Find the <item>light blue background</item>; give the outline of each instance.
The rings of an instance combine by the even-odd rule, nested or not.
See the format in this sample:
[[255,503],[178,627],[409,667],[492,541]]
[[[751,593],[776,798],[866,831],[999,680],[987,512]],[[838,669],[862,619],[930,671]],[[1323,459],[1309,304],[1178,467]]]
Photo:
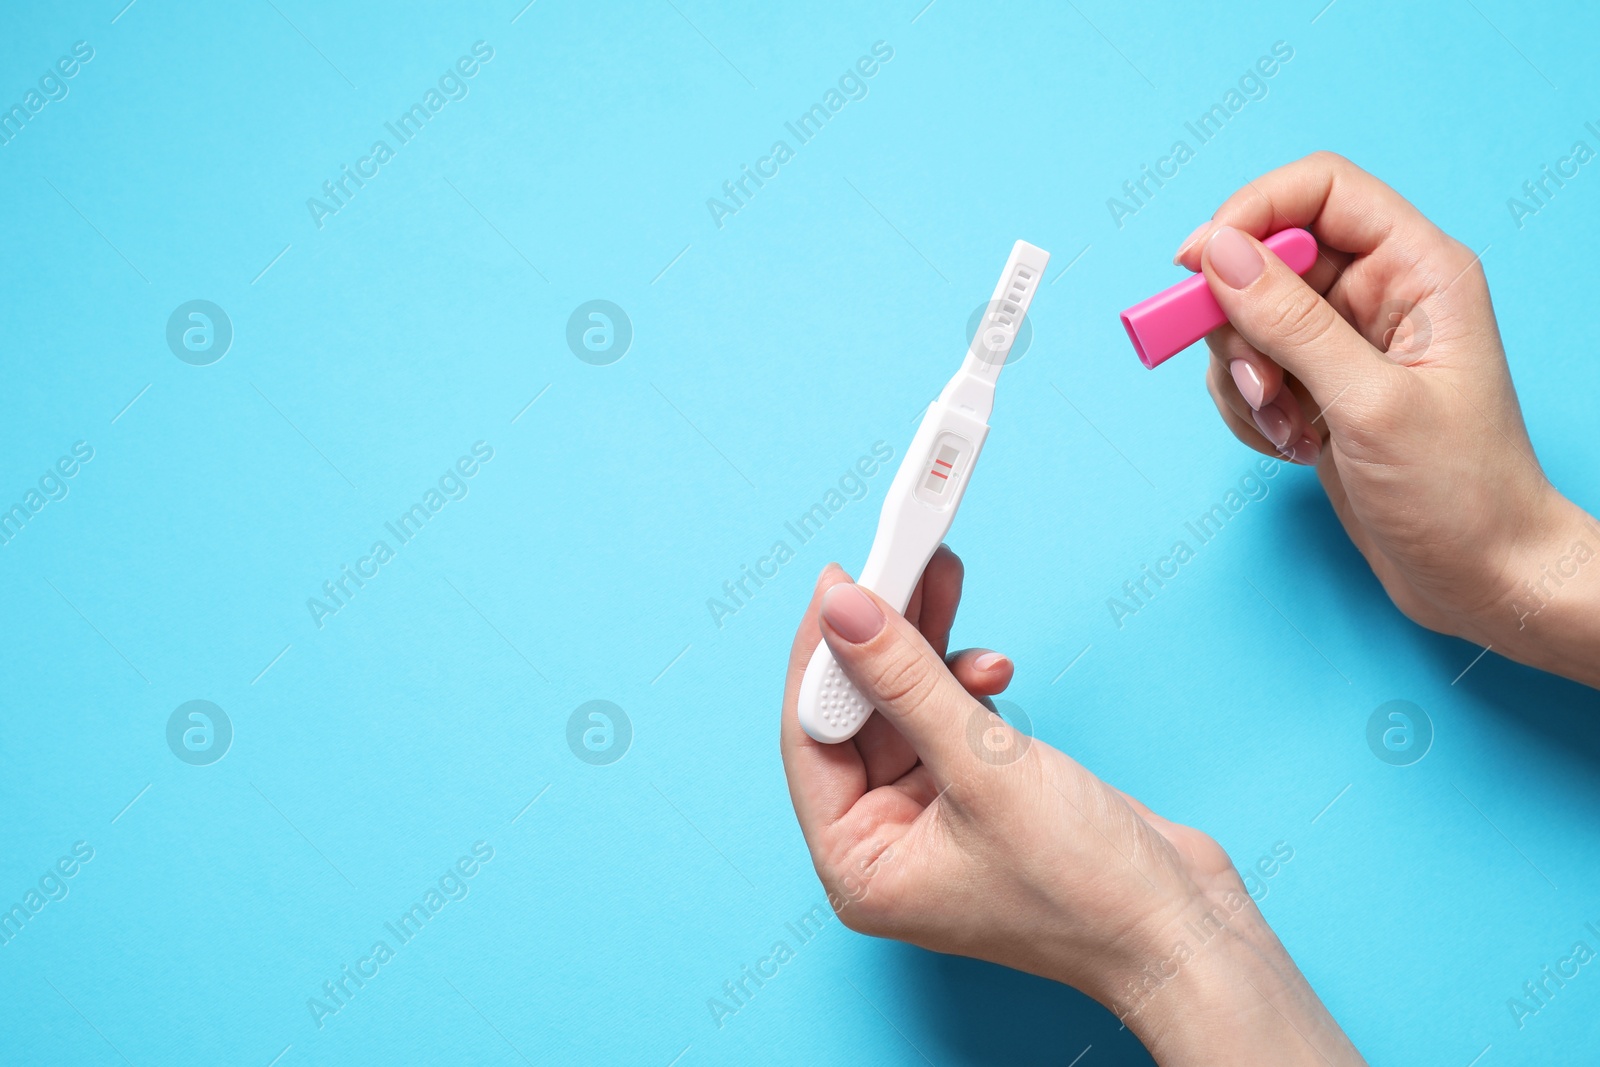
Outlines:
[[[901,454],[918,411],[956,366],[964,327],[1018,236],[1055,253],[1030,352],[1004,375],[986,458],[950,539],[968,567],[956,642],[1005,649],[1020,666],[1012,693],[1041,736],[1167,815],[1208,829],[1243,866],[1285,841],[1295,856],[1268,884],[1262,907],[1335,1016],[1374,1063],[1571,1063],[1600,1036],[1600,975],[1587,968],[1519,1031],[1505,1002],[1600,921],[1596,697],[1504,660],[1412,626],[1387,602],[1304,470],[1285,469],[1149,606],[1118,629],[1105,605],[1255,462],[1215,418],[1195,351],[1152,374],[1135,361],[1115,312],[1175,279],[1174,245],[1245,179],[1318,148],[1338,149],[1387,180],[1483,256],[1533,438],[1553,481],[1594,510],[1595,164],[1519,230],[1505,203],[1599,119],[1592,8],[1508,3],[977,4],[966,0],[730,6],[696,1],[343,4],[100,0],[0,14],[0,103],[13,104],[79,39],[96,55],[0,154],[5,216],[0,272],[0,503],[9,506],[79,439],[96,455],[1,553],[0,905],[15,902],[79,839],[95,856],[0,953],[6,1063],[195,1063],[1068,1064],[1148,1062],[1111,1015],[1073,992],[993,967],[857,937],[833,921],[720,1029],[705,1003],[823,898],[790,811],[775,741],[784,657],[815,573],[830,559],[860,566],[889,475],[883,472],[736,615],[715,626],[706,604],[880,439]],[[721,230],[704,204],[880,40],[895,53],[851,103]],[[1280,40],[1295,56],[1190,164],[1119,230],[1105,203]],[[320,231],[305,204],[480,39],[495,58]],[[495,458],[321,630],[305,603],[480,440]],[[495,859],[320,1030],[305,1005],[478,840]],[[195,297],[221,304],[236,329],[231,352],[209,368],[179,362],[163,339],[168,314]],[[1366,746],[1367,716],[1391,698],[1425,708],[1437,737],[1414,767],[1386,766]],[[636,337],[620,363],[592,367],[566,348],[568,314],[594,297],[626,308]],[[236,730],[224,760],[192,768],[166,748],[167,716],[187,699],[216,701]],[[569,714],[590,699],[614,700],[632,720],[632,750],[609,767],[580,762],[565,740]]]

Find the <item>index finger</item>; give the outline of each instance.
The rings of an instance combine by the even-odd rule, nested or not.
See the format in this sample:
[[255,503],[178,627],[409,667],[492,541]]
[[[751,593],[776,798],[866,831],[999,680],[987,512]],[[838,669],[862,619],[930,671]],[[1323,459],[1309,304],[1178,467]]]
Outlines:
[[[1317,152],[1254,179],[1233,194],[1213,215],[1214,223],[1234,227],[1262,239],[1284,228],[1301,227],[1312,231],[1322,246],[1350,256],[1366,256],[1387,245],[1415,255],[1448,238],[1412,204],[1391,187],[1343,157],[1331,152]],[[1198,270],[1204,240],[1189,240],[1179,260],[1191,270]]]

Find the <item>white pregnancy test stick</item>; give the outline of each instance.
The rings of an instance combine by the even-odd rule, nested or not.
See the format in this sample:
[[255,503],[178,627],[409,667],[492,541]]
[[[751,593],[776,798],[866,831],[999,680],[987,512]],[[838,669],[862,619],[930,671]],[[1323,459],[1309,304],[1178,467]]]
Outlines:
[[[872,590],[898,612],[903,612],[925,566],[949,530],[986,437],[996,383],[1049,261],[1047,251],[1017,240],[960,370],[930,405],[887,492],[873,544],[857,583]],[[838,743],[853,737],[874,709],[846,677],[825,642],[818,645],[804,675],[798,698],[799,721],[807,734],[819,742]]]

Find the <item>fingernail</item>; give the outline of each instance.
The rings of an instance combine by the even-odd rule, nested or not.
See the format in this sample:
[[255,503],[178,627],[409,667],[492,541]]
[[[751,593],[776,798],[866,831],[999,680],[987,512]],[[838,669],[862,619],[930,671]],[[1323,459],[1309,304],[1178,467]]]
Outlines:
[[1291,431],[1291,424],[1285,413],[1275,405],[1268,405],[1251,413],[1258,429],[1280,452],[1284,452],[1289,444]]
[[884,626],[884,616],[873,601],[854,584],[841,584],[830,588],[823,598],[820,610],[822,618],[846,640],[854,644],[860,644],[874,637]]
[[1241,289],[1251,285],[1264,271],[1264,260],[1251,242],[1239,230],[1224,226],[1218,228],[1209,239],[1207,246],[1210,261],[1217,275],[1232,288]]
[[981,671],[989,671],[997,669],[1007,661],[1007,657],[997,652],[987,652],[977,657],[974,665]]
[[1240,392],[1252,409],[1259,410],[1265,401],[1264,382],[1252,364],[1248,360],[1236,359],[1230,362],[1229,367],[1231,375]]
[[1319,442],[1309,435],[1304,435],[1289,449],[1284,450],[1285,457],[1297,464],[1309,466],[1314,466],[1319,458],[1321,449]]
[[1202,235],[1214,225],[1213,220],[1207,220],[1198,226],[1181,242],[1172,262],[1176,265],[1180,263],[1184,255],[1191,247],[1195,245]]

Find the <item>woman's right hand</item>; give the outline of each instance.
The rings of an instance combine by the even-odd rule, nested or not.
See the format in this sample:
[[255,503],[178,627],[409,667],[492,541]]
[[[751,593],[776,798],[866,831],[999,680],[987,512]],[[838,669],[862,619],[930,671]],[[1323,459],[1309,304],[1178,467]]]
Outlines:
[[[1186,240],[1174,260],[1203,273],[1230,322],[1209,335],[1208,387],[1225,422],[1240,440],[1261,452],[1314,467],[1342,524],[1396,605],[1420,625],[1489,645],[1515,657],[1599,685],[1600,636],[1591,620],[1573,650],[1553,649],[1600,606],[1600,563],[1583,568],[1600,549],[1600,528],[1552,488],[1534,455],[1513,387],[1482,267],[1471,250],[1444,233],[1394,190],[1338,155],[1318,152],[1248,183]],[[1322,252],[1302,280],[1260,243],[1270,233],[1297,225],[1313,231]],[[1559,568],[1564,580],[1553,585],[1548,575]]]

